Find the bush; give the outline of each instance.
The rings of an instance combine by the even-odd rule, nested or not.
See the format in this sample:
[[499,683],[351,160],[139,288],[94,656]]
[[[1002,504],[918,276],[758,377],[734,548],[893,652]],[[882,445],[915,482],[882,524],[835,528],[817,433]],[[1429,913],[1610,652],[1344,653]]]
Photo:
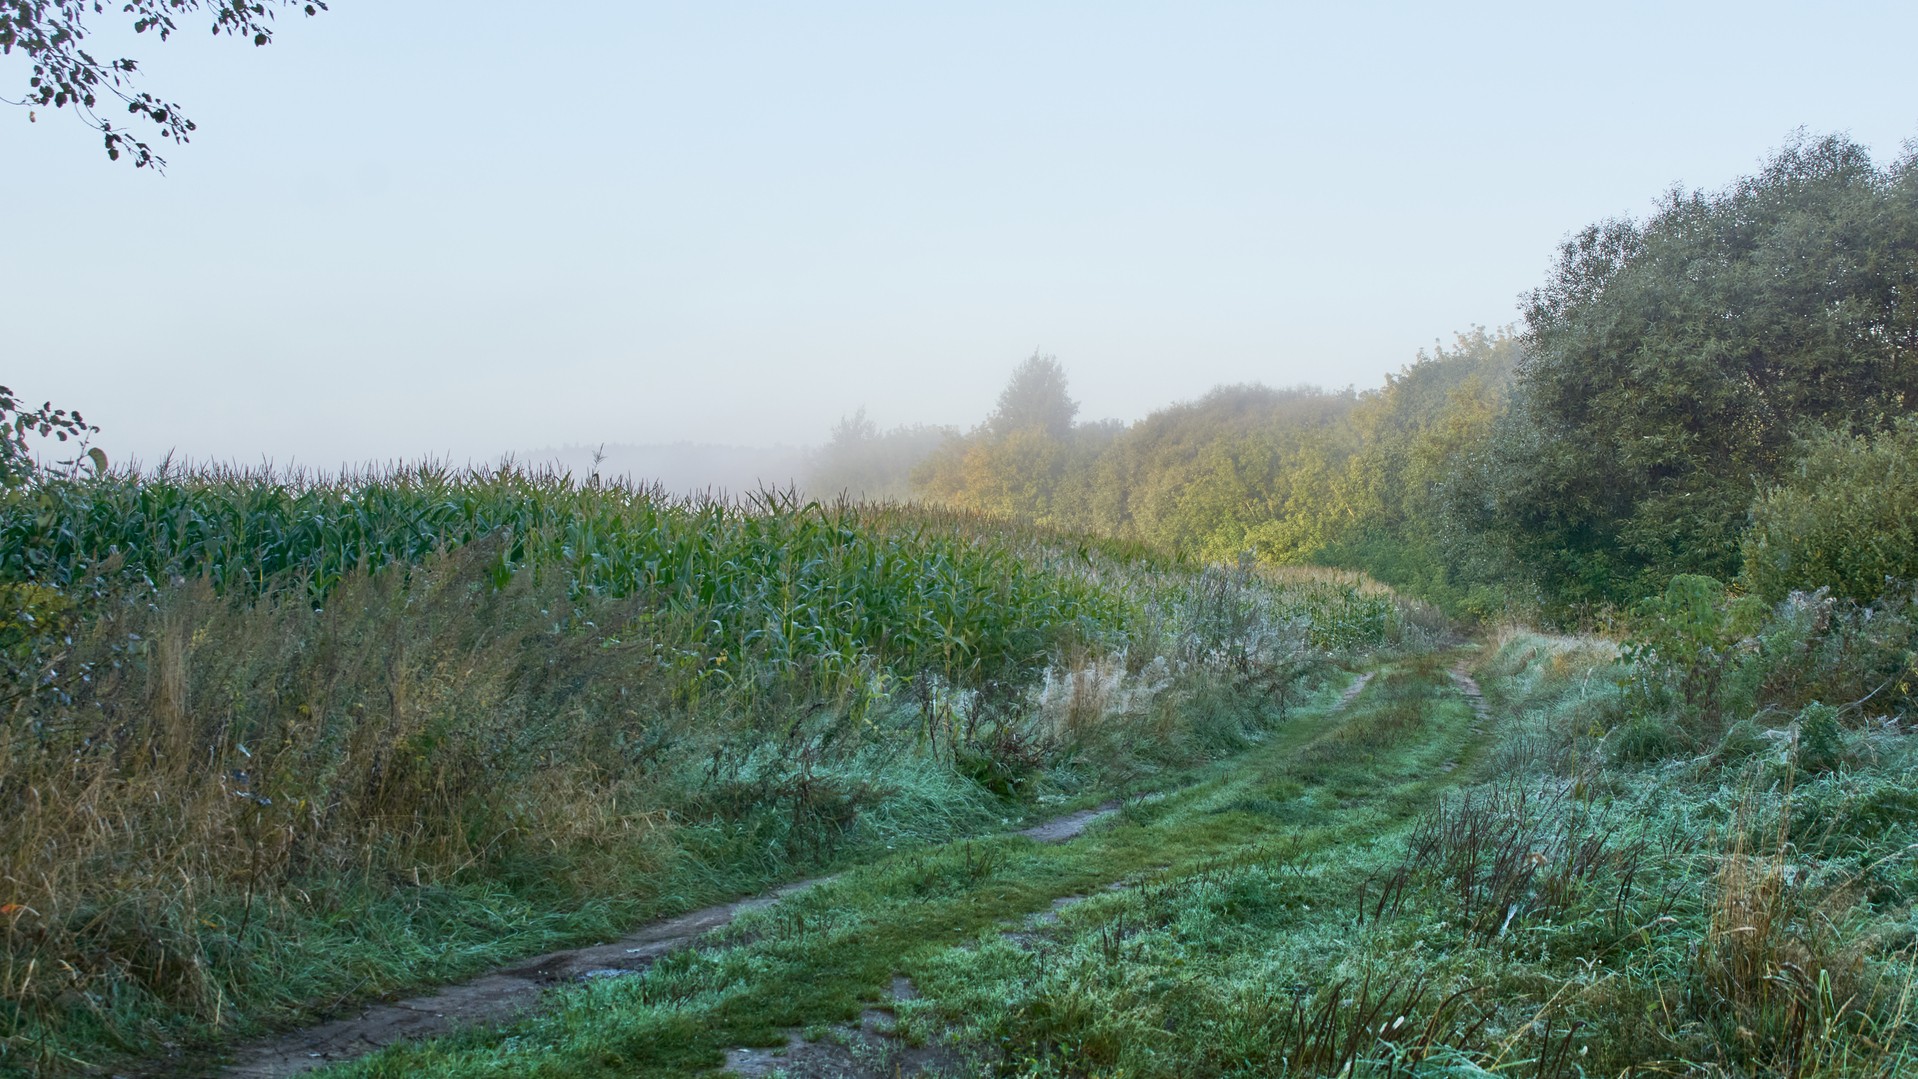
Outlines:
[[1617,763],[1644,763],[1660,760],[1674,755],[1686,747],[1679,735],[1658,719],[1648,716],[1636,716],[1615,729],[1609,739],[1610,756]]
[[1836,766],[1843,742],[1825,737],[1836,731],[1836,713],[1818,701],[1847,701],[1839,713],[1869,703],[1872,715],[1893,714],[1910,707],[1918,681],[1918,625],[1906,601],[1891,597],[1866,606],[1834,598],[1824,592],[1792,594],[1768,610],[1758,597],[1732,595],[1714,578],[1679,575],[1664,593],[1635,607],[1632,633],[1621,652],[1631,665],[1623,680],[1627,713],[1647,723],[1612,737],[1612,752],[1621,760],[1651,759],[1676,749],[1658,740],[1689,735],[1693,744],[1711,744],[1728,725],[1749,719],[1773,725],[1794,717],[1803,732],[1808,718],[1821,745],[1799,760],[1800,767],[1817,770]]
[[1799,769],[1810,772],[1823,772],[1835,770],[1844,760],[1847,747],[1844,733],[1838,719],[1838,711],[1831,706],[1814,701],[1804,707],[1796,718],[1798,729],[1797,762]]
[[1718,724],[1729,713],[1741,711],[1750,702],[1728,698],[1727,689],[1737,685],[1737,680],[1727,678],[1738,666],[1735,650],[1760,618],[1760,610],[1741,598],[1728,597],[1725,586],[1714,578],[1698,575],[1673,576],[1664,594],[1643,600],[1634,610],[1633,631],[1622,653],[1636,668],[1632,688],[1637,712],[1647,713],[1675,711],[1682,720]]
[[1752,703],[1774,714],[1793,715],[1816,700],[1870,704],[1870,715],[1888,715],[1910,707],[1917,680],[1912,664],[1918,660],[1918,627],[1905,600],[1890,598],[1865,606],[1833,598],[1822,591],[1815,593],[1793,593],[1775,607],[1746,645],[1737,668],[1727,676],[1727,696]]
[[1867,438],[1831,431],[1808,442],[1796,471],[1753,503],[1752,524],[1743,541],[1744,576],[1753,592],[1776,602],[1791,592],[1829,588],[1833,595],[1866,604],[1894,592],[1907,592],[1918,579],[1918,418],[1906,416],[1889,429]]

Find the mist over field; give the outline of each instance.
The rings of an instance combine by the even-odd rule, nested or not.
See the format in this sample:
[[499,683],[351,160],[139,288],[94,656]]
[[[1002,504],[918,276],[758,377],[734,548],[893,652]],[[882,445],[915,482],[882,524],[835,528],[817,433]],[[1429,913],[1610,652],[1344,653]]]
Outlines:
[[583,481],[597,475],[602,481],[628,483],[637,486],[657,485],[668,492],[684,495],[738,496],[766,489],[793,488],[807,473],[811,455],[806,447],[771,446],[767,447],[691,442],[665,444],[639,444],[617,443],[526,450],[515,457],[533,468],[550,465]]

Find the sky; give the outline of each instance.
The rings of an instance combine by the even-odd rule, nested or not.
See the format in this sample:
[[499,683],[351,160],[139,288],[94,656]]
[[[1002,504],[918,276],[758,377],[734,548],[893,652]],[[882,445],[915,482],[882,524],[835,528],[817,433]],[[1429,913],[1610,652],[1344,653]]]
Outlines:
[[[1368,387],[1459,330],[1512,323],[1567,235],[1604,217],[1645,215],[1671,186],[1714,189],[1752,172],[1797,129],[1848,133],[1886,164],[1918,133],[1918,4],[1428,4],[1120,3],[815,4],[335,0],[317,19],[286,12],[268,48],[208,35],[196,16],[165,44],[94,15],[94,51],[141,60],[141,88],[179,102],[200,129],[161,175],[106,161],[97,135],[68,114],[0,106],[0,385],[85,412],[114,459],[180,457],[319,466],[437,456],[459,462],[566,444],[710,442],[765,445],[823,442],[834,419],[863,405],[879,423],[977,423],[1017,362],[1036,351],[1059,357],[1086,417],[1132,419],[1225,382]],[[0,57],[0,97],[18,99],[28,72],[21,56]]]

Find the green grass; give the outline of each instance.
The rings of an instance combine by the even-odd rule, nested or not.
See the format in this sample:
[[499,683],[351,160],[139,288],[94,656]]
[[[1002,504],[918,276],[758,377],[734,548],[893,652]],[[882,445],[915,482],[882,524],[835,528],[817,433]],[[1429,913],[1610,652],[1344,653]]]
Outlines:
[[[782,1045],[789,1029],[824,1037],[885,995],[894,974],[911,976],[922,996],[896,1005],[904,1037],[955,1045],[979,1072],[1013,1076],[1522,1075],[1885,1076],[1913,1065],[1913,943],[1918,757],[1882,738],[1837,772],[1798,778],[1777,748],[1644,767],[1607,755],[1605,726],[1620,716],[1617,652],[1601,641],[1508,634],[1476,663],[1497,718],[1482,725],[1450,686],[1442,653],[1391,661],[1344,713],[1331,711],[1337,685],[1289,715],[1262,744],[1172,793],[1131,803],[1115,821],[1059,848],[1002,838],[888,857],[752,917],[636,978],[555,993],[551,1012],[510,1027],[392,1049],[336,1073],[351,1076],[665,1076],[709,1073],[729,1047]],[[1082,897],[1045,924],[1029,921],[1062,897]]]
[[[1313,706],[1293,711],[1258,749],[1177,791],[1130,805],[1116,822],[1060,847],[1044,847],[1016,837],[970,842],[888,858],[737,922],[707,946],[680,953],[638,978],[564,992],[550,1014],[515,1028],[395,1049],[339,1073],[349,1075],[683,1075],[718,1066],[727,1047],[783,1044],[785,1031],[854,1019],[900,972],[914,978],[927,997],[908,1008],[909,1028],[929,1033],[967,1017],[958,1029],[967,1041],[1007,1048],[1028,1040],[1036,1053],[1079,1037],[1056,1029],[1031,1038],[1006,1003],[1048,985],[998,932],[1065,896],[1100,894],[1113,883],[1130,882],[1127,890],[1087,901],[1073,912],[1107,910],[1257,865],[1288,871],[1329,846],[1364,842],[1407,821],[1441,784],[1441,761],[1470,757],[1469,712],[1455,696],[1432,692],[1443,680],[1426,661],[1392,672],[1348,713],[1330,716],[1331,688]],[[1309,811],[1316,825],[1282,828],[1263,807],[1278,801],[1340,806],[1337,812]],[[1345,764],[1360,745],[1377,751],[1365,764]]]

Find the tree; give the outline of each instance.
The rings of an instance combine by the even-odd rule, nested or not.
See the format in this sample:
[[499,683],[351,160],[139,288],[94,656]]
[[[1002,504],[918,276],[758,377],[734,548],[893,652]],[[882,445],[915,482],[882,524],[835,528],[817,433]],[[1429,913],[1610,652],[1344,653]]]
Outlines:
[[1016,368],[998,399],[996,407],[985,423],[986,430],[995,437],[1004,437],[1020,431],[1039,430],[1056,439],[1067,439],[1071,434],[1079,405],[1069,397],[1064,369],[1055,357],[1035,353]]
[[1650,220],[1595,224],[1564,245],[1554,275],[1529,297],[1527,356],[1487,457],[1489,518],[1560,603],[1625,602],[1656,591],[1676,572],[1728,578],[1739,565],[1739,535],[1754,494],[1790,466],[1797,436],[1813,426],[1875,431],[1918,404],[1918,167],[1911,158],[1877,170],[1863,147],[1842,138],[1800,139],[1776,154],[1761,172],[1717,193],[1673,191]]
[[1332,499],[1349,514],[1313,558],[1364,571],[1455,613],[1484,617],[1496,614],[1528,590],[1491,539],[1472,527],[1474,504],[1481,498],[1472,461],[1483,452],[1488,435],[1505,403],[1513,369],[1522,354],[1522,342],[1511,334],[1478,329],[1458,336],[1454,346],[1420,353],[1416,362],[1387,377],[1385,386],[1362,396],[1351,417],[1359,449],[1346,461],[1344,473],[1330,485]]
[[[132,87],[139,63],[130,57],[101,61],[83,47],[90,32],[85,17],[104,13],[104,0],[0,0],[0,56],[22,51],[31,66],[26,95],[8,103],[30,108],[72,109],[83,121],[101,133],[108,158],[118,160],[126,152],[135,167],[164,168],[165,162],[145,140],[118,126],[97,111],[106,98],[116,99],[130,115],[156,126],[159,139],[183,145],[197,126],[173,103]],[[212,33],[251,40],[256,47],[272,41],[276,8],[297,7],[309,18],[328,8],[325,0],[119,0],[121,13],[129,17],[135,33],[155,33],[164,42],[179,28],[175,18],[202,11],[212,16]]]
[[[1078,432],[1073,423],[1079,406],[1069,397],[1064,370],[1055,358],[1036,353],[1016,367],[990,416],[964,437],[951,439],[921,460],[910,476],[915,493],[959,508],[1051,524],[1064,523],[1061,512],[1076,521],[1089,512],[1086,498],[1074,496],[1055,504],[1068,475],[1077,476],[1090,461],[1079,450]],[[1111,429],[1099,424],[1095,444],[1110,441]]]
[[1134,425],[1116,444],[1125,511],[1120,534],[1165,548],[1229,560],[1250,549],[1268,561],[1299,561],[1302,537],[1322,534],[1319,524],[1322,467],[1327,459],[1349,452],[1342,431],[1356,398],[1350,393],[1329,393],[1308,387],[1276,389],[1260,385],[1218,386],[1198,399],[1159,409]]

